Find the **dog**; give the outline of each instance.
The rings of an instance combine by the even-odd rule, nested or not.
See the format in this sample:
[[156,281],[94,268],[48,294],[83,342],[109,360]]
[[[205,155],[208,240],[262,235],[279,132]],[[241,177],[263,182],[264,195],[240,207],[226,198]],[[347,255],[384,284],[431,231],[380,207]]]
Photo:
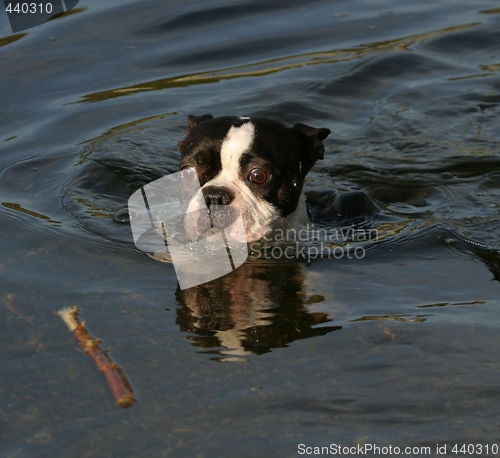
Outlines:
[[[332,132],[326,128],[315,128],[299,122],[290,128],[274,120],[256,117],[217,117],[208,114],[201,116],[188,116],[188,128],[178,145],[181,157],[180,169],[188,180],[195,173],[200,183],[202,196],[195,196],[187,207],[188,218],[186,225],[191,240],[197,240],[205,236],[215,224],[228,227],[228,211],[218,213],[223,215],[217,223],[217,209],[233,210],[233,218],[241,214],[245,234],[230,234],[236,239],[244,237],[247,243],[257,242],[279,228],[304,226],[310,222],[305,201],[304,186],[305,177],[316,162],[324,158],[323,140]],[[201,211],[200,201],[213,210],[210,215]]]

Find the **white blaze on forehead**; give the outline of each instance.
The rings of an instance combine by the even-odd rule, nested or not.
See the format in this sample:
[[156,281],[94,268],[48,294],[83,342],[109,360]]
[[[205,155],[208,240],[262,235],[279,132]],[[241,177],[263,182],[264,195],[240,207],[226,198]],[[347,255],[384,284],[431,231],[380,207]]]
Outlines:
[[247,122],[238,127],[232,126],[228,132],[222,144],[220,154],[222,168],[222,172],[229,172],[236,180],[239,175],[240,159],[243,154],[250,149],[255,135],[255,130],[254,126],[251,122]]

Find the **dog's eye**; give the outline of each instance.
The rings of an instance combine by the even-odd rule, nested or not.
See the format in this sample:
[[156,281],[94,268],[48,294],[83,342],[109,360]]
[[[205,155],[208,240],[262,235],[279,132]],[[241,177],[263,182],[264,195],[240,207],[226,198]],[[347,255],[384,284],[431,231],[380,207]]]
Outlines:
[[197,175],[196,176],[196,172],[195,168],[191,167],[186,167],[181,170],[182,176],[182,178],[186,181],[193,181]]
[[265,170],[261,169],[253,169],[250,173],[248,179],[254,183],[259,184],[263,184],[268,178],[268,174]]

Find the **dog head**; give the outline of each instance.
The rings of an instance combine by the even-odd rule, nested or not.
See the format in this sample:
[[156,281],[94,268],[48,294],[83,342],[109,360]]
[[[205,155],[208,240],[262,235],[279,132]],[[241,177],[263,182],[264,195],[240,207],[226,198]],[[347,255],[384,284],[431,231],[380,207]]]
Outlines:
[[[242,217],[248,243],[259,240],[299,211],[305,212],[303,188],[305,176],[318,159],[323,159],[324,151],[323,141],[330,133],[329,129],[311,127],[300,123],[288,128],[278,122],[264,118],[232,117],[214,117],[208,114],[201,116],[188,116],[188,127],[183,140],[178,143],[181,156],[180,169],[190,173],[196,171],[201,187],[202,199],[209,208],[231,208]],[[207,226],[199,223],[200,217],[192,216],[188,233],[192,240],[200,239],[207,230]],[[200,208],[194,202],[188,206],[188,212],[195,215]],[[209,226],[213,224],[217,216],[211,215]],[[221,226],[228,222],[220,221]]]

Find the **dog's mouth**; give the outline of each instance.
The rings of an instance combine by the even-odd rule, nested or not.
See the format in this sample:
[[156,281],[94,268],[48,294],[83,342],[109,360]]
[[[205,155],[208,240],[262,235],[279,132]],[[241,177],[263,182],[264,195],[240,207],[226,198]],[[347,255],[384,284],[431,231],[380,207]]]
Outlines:
[[240,216],[240,212],[235,208],[229,205],[209,205],[206,210],[200,210],[197,220],[198,229],[203,233],[212,232],[212,233],[222,231],[232,226]]
[[190,212],[186,216],[184,222],[186,232],[189,238],[193,241],[197,241],[220,233],[224,238],[228,238],[240,242],[247,242],[245,227],[239,210],[233,206],[229,205],[209,205],[205,208]]
[[275,207],[269,203],[258,198],[244,189],[237,193],[231,186],[215,186],[211,185],[201,189],[194,195],[186,209],[184,221],[185,235],[193,242],[218,234],[228,238],[229,242],[233,240],[239,243],[252,243],[265,237],[280,218],[279,213]]

